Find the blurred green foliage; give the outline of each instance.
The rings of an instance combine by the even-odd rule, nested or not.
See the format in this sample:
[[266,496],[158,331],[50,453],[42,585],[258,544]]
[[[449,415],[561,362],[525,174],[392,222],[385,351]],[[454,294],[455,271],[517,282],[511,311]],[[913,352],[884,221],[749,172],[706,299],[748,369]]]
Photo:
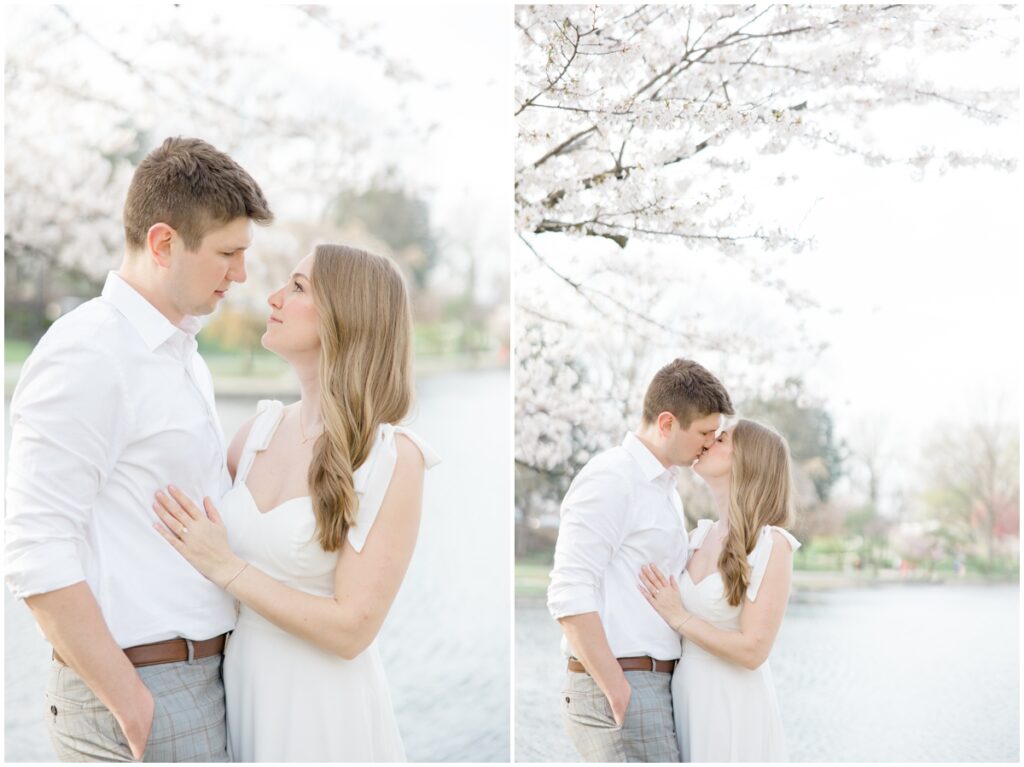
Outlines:
[[412,275],[417,289],[424,289],[428,274],[438,260],[438,247],[435,233],[430,220],[430,209],[426,202],[410,195],[401,189],[376,186],[362,192],[345,191],[337,196],[329,211],[329,218],[341,226],[359,225],[388,245]]
[[6,338],[4,348],[5,364],[20,364],[24,362],[33,348],[34,344],[23,340],[11,338]]
[[793,377],[786,380],[778,393],[770,398],[758,398],[744,402],[741,412],[752,419],[769,423],[786,437],[793,462],[803,467],[814,486],[819,501],[828,501],[833,486],[842,473],[842,446],[837,442],[831,414],[820,404],[810,401],[804,390],[802,379]]

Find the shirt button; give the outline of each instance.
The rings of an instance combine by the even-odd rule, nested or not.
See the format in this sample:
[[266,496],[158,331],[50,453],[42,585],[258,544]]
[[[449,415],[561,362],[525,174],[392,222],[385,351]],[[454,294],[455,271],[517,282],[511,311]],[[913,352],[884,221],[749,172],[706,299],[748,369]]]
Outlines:
[[50,711],[52,715],[56,716],[58,712],[58,711],[55,705],[51,705],[50,707]]

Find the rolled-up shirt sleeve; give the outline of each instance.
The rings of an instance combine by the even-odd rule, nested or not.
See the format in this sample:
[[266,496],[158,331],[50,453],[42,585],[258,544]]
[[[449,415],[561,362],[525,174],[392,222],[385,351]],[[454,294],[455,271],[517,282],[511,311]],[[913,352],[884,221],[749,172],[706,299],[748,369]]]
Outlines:
[[610,470],[584,471],[576,477],[562,503],[560,525],[548,594],[548,609],[555,620],[563,617],[599,611],[602,580],[611,559],[623,542],[630,505],[631,482]]
[[49,344],[43,342],[24,367],[10,408],[11,434],[7,480],[5,532],[6,584],[15,597],[21,599],[85,581],[88,538],[95,501],[124,445],[127,428],[121,379],[114,356],[82,337]]

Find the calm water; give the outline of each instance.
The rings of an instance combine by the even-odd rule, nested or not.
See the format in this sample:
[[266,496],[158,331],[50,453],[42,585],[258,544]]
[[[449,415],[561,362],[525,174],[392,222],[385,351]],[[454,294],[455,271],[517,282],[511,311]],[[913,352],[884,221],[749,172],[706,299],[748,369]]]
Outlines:
[[[792,761],[1019,761],[1020,725],[1019,668],[1019,589],[1015,586],[955,586],[904,586],[824,592],[795,598],[788,611],[770,660],[778,694]],[[516,608],[516,761],[579,761],[562,727],[557,693],[565,670],[558,648],[561,632],[541,603],[521,601]]]
[[[420,381],[417,411],[410,425],[436,449],[444,461],[427,474],[420,538],[406,579],[380,635],[379,642],[407,754],[411,761],[508,761],[509,755],[510,552],[511,548],[509,394],[508,374],[500,371],[437,376]],[[5,753],[7,761],[54,761],[44,722],[43,692],[51,650],[37,631],[28,611],[5,591]],[[223,399],[218,406],[227,437],[255,411],[255,400]]]

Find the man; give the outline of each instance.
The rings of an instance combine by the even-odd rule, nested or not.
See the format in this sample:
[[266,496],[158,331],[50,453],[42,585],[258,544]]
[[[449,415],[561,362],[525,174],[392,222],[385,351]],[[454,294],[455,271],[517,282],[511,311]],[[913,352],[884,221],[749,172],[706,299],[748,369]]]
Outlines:
[[55,652],[47,692],[50,736],[61,761],[227,761],[221,662],[225,636],[235,623],[232,599],[196,572],[154,529],[154,493],[172,482],[192,498],[219,497],[230,487],[222,432],[214,406],[211,374],[196,350],[197,315],[211,314],[233,283],[245,281],[245,253],[252,243],[253,223],[269,223],[273,216],[257,183],[228,156],[199,139],[169,138],[141,162],[132,178],[123,213],[127,249],[118,272],[109,273],[102,294],[54,322],[26,361],[12,399],[6,530],[7,583],[13,594],[25,601]]
[[564,630],[562,649],[568,660],[568,678],[562,696],[563,718],[572,741],[584,760],[602,762],[679,762],[670,691],[671,674],[681,651],[681,639],[646,602],[638,587],[641,566],[653,562],[666,573],[681,574],[687,559],[687,535],[682,503],[676,487],[677,466],[690,465],[714,440],[724,415],[734,414],[729,397],[721,383],[698,363],[678,358],[658,371],[646,392],[640,429],[626,435],[622,445],[593,457],[575,478],[561,506],[561,521],[548,597],[548,609]]

